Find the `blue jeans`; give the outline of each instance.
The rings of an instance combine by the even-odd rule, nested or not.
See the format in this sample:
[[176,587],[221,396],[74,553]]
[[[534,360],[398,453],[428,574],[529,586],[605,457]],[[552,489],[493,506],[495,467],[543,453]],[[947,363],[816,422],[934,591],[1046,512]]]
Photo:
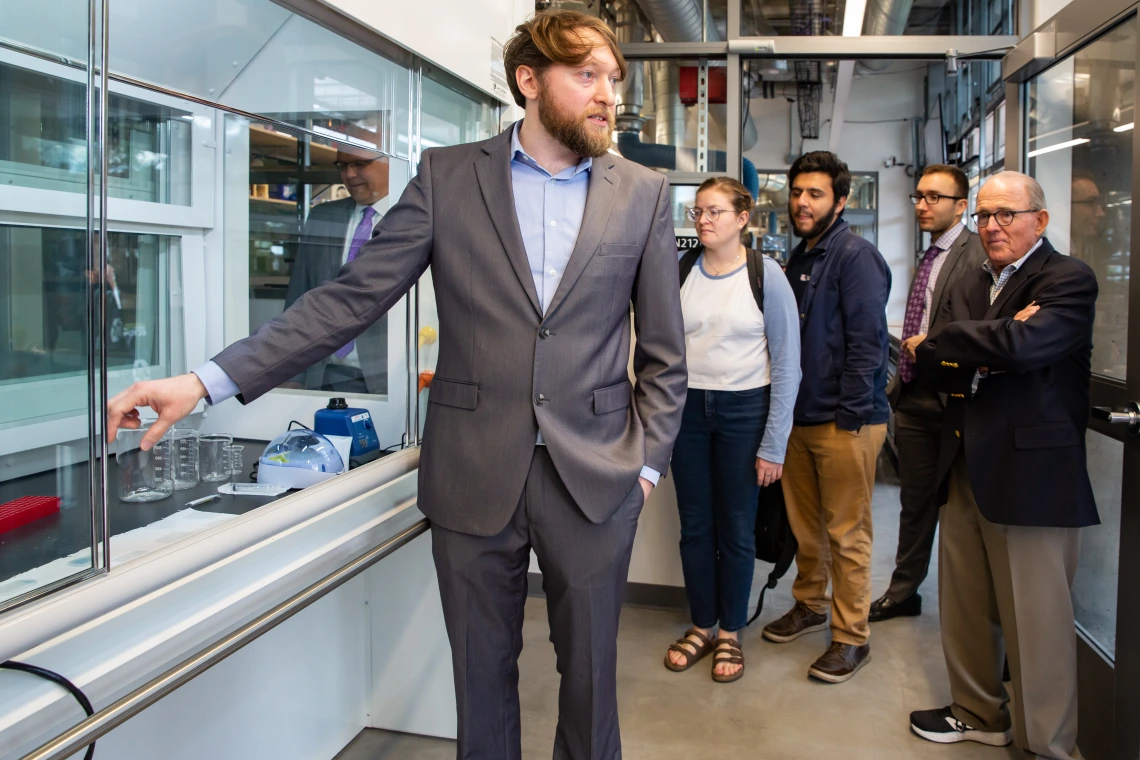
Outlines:
[[759,491],[755,462],[765,428],[769,405],[769,386],[738,392],[689,389],[671,464],[677,495],[681,527],[680,553],[693,624],[706,630],[720,624],[721,631],[734,632],[744,628],[755,563],[755,524]]

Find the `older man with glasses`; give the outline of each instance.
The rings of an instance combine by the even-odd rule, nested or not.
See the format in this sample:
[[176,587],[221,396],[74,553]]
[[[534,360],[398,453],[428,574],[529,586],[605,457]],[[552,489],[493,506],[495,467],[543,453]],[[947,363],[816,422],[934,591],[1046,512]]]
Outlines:
[[[979,193],[975,218],[987,259],[982,267],[958,280],[942,307],[941,324],[916,348],[918,370],[931,373],[939,390],[948,393],[937,478],[941,492],[939,583],[943,647],[949,676],[952,705],[910,714],[912,731],[939,744],[970,741],[1001,747],[1016,739],[1018,746],[1040,758],[1077,759],[1077,657],[1070,589],[1079,555],[1079,529],[1099,522],[1086,466],[1085,434],[1088,416],[1092,326],[1098,289],[1095,275],[1085,263],[1057,252],[1043,235],[1049,220],[1042,189],[1034,179],[1013,171],[992,176]],[[1013,696],[1013,712],[1002,686],[1003,660],[1008,655]]]

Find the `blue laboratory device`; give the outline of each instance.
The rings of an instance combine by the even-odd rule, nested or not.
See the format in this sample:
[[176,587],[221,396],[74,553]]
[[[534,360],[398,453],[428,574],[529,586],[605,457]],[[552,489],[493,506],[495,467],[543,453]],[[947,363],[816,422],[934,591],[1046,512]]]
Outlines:
[[314,431],[323,435],[351,436],[352,442],[350,456],[354,463],[374,460],[379,452],[379,442],[376,430],[369,411],[364,408],[349,408],[344,398],[331,398],[326,408],[317,411],[314,416]]

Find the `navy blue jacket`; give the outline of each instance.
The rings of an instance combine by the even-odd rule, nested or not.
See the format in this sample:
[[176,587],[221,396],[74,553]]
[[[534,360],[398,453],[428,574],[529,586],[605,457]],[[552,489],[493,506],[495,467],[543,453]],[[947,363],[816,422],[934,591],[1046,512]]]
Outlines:
[[[886,388],[888,376],[888,338],[886,309],[891,283],[890,271],[883,257],[873,245],[853,232],[841,216],[824,235],[813,250],[819,250],[800,303],[802,379],[794,412],[794,425],[811,425],[834,421],[840,429],[855,431],[865,424],[887,423],[889,414]],[[802,240],[792,255],[803,254],[807,242]]]

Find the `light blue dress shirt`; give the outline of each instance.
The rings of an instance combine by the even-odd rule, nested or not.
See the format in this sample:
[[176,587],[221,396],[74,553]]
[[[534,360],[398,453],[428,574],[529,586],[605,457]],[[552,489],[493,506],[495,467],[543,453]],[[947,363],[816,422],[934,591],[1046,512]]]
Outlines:
[[[551,175],[526,153],[518,138],[521,120],[513,129],[511,168],[513,196],[517,218],[541,308],[545,312],[557,289],[574,248],[585,212],[592,158],[587,157],[556,175]],[[193,370],[206,388],[209,403],[215,404],[238,394],[241,390],[215,362],[211,361]],[[644,466],[640,475],[656,485],[661,473]],[[536,444],[544,444],[540,430]]]

